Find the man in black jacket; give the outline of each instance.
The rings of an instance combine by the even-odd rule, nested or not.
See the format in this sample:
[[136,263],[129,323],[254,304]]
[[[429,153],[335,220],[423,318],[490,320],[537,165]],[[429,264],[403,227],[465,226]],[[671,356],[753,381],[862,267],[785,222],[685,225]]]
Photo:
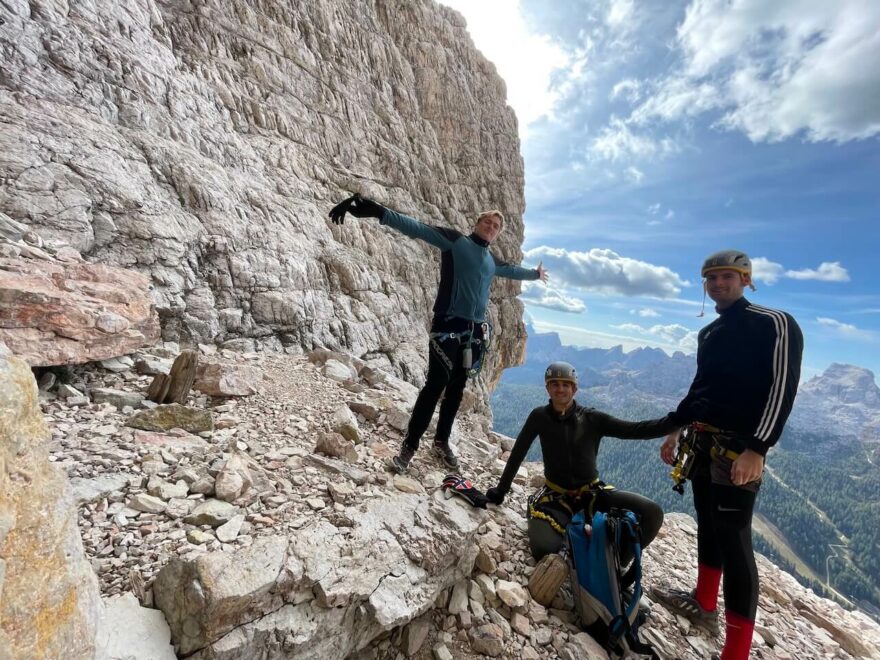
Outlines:
[[[803,341],[801,330],[790,314],[752,304],[744,296],[744,287],[753,287],[751,262],[744,252],[727,249],[707,257],[701,270],[706,293],[715,303],[719,317],[700,331],[698,338],[697,371],[689,391],[671,417],[682,426],[689,425],[697,441],[691,476],[698,527],[698,579],[694,592],[655,590],[655,595],[670,608],[712,632],[718,633],[717,598],[722,575],[725,600],[726,637],[722,660],[746,660],[750,649],[758,598],[758,575],[752,546],[751,529],[752,514],[768,450],[778,441],[792,407],[799,380]],[[661,459],[673,465],[680,432],[673,432],[661,446]]]
[[621,420],[602,412],[579,405],[574,399],[577,388],[577,376],[573,366],[565,362],[554,362],[545,371],[545,385],[550,396],[550,404],[536,408],[531,412],[518,436],[497,486],[489,489],[486,494],[489,501],[498,504],[502,503],[521,464],[535,438],[540,438],[544,466],[545,484],[530,500],[528,511],[528,534],[532,556],[539,559],[562,548],[564,530],[576,511],[584,509],[589,517],[596,511],[606,512],[613,508],[629,509],[635,513],[640,523],[642,545],[646,546],[653,540],[662,525],[663,511],[654,501],[637,494],[618,490],[600,481],[596,464],[600,442],[603,436],[631,439],[645,439],[661,437],[678,426],[667,417],[654,420],[635,422]]
[[468,376],[478,373],[488,339],[488,325],[485,321],[491,283],[495,276],[519,280],[547,280],[547,274],[540,263],[536,269],[528,269],[501,261],[488,248],[503,229],[504,217],[499,210],[486,211],[478,216],[473,232],[467,235],[450,228],[433,226],[396,212],[360,195],[354,195],[335,206],[329,213],[334,222],[341,224],[347,212],[359,218],[372,217],[405,235],[425,242],[441,250],[441,271],[430,334],[428,369],[426,381],[417,398],[400,453],[392,459],[392,467],[399,473],[405,472],[419,445],[420,439],[427,429],[439,399],[443,395],[434,441],[434,450],[448,469],[458,469],[458,460],[449,444],[454,419],[460,405]]

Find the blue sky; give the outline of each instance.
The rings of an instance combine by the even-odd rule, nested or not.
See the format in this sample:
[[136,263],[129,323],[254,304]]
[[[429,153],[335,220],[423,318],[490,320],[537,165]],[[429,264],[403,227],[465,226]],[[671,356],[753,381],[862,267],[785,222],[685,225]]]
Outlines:
[[880,8],[876,0],[683,0],[570,0],[442,0],[463,14],[477,46],[494,63],[508,86],[508,100],[518,116],[526,174],[525,262],[543,261],[551,276],[550,287],[528,284],[522,293],[530,318],[539,330],[557,330],[567,343],[597,346],[657,346],[670,350],[694,351],[697,330],[715,316],[710,300],[705,318],[698,318],[702,293],[698,267],[707,254],[729,246],[744,250],[754,258],[758,291],[747,295],[752,301],[792,312],[805,333],[804,375],[812,376],[834,362],[857,364],[880,374],[880,291],[875,274],[880,242]]

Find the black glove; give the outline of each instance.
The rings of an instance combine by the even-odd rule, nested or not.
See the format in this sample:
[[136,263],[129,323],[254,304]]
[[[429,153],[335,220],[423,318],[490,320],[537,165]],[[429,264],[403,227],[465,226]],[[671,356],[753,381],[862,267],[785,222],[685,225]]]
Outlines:
[[506,492],[497,487],[490,487],[486,493],[486,497],[489,502],[498,505],[502,504],[506,496]]
[[460,497],[476,508],[481,508],[485,509],[488,501],[485,495],[474,486],[472,482],[457,474],[451,474],[446,476],[443,483],[443,487],[445,491],[453,495]]
[[338,203],[328,214],[334,223],[343,225],[346,213],[350,213],[358,218],[373,217],[381,219],[385,210],[385,208],[372,200],[362,197],[358,193]]

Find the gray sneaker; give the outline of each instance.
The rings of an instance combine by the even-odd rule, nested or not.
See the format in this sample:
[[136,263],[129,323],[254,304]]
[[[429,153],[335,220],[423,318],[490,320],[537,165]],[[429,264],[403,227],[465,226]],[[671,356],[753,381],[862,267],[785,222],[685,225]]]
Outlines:
[[439,444],[438,443],[434,445],[433,451],[441,460],[446,468],[453,470],[457,470],[459,467],[459,461],[452,450],[448,443]]
[[394,456],[391,460],[391,467],[399,474],[404,474],[407,470],[410,462],[415,454],[415,450],[404,444],[401,449],[398,455]]
[[696,600],[693,592],[675,589],[664,589],[654,588],[650,592],[657,600],[671,611],[686,618],[692,623],[714,636],[720,635],[720,630],[718,619],[718,612],[705,610]]

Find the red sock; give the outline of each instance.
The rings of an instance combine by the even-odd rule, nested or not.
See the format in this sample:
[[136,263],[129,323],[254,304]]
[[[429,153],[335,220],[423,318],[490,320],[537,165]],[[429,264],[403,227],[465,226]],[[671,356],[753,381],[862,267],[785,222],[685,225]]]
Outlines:
[[722,575],[722,569],[713,567],[703,564],[698,564],[698,576],[695,597],[696,600],[703,609],[709,611],[715,611],[717,607],[718,594]]
[[721,660],[748,660],[755,623],[747,618],[730,611],[725,611],[726,633],[725,643],[721,655]]

